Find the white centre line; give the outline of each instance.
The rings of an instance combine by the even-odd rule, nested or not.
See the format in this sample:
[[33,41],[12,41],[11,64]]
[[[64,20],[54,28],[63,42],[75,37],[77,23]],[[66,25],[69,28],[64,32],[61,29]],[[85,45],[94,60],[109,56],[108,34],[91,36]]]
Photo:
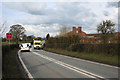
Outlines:
[[53,62],[67,68],[77,72],[85,75],[91,78],[104,79],[104,77],[97,75],[87,71],[81,69],[70,65],[62,62],[54,59],[46,56],[44,55],[39,54],[36,52],[32,52],[35,54],[41,57]]

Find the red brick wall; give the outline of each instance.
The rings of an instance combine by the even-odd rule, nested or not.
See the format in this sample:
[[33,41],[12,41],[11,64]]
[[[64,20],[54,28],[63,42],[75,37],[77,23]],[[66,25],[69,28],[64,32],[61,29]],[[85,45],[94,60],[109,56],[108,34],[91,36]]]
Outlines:
[[[76,28],[74,25],[72,28],[73,30],[65,35],[68,35],[66,36],[77,35],[82,36],[86,36],[86,33],[82,31],[82,28],[80,27]],[[77,34],[77,32],[78,32],[78,33]]]

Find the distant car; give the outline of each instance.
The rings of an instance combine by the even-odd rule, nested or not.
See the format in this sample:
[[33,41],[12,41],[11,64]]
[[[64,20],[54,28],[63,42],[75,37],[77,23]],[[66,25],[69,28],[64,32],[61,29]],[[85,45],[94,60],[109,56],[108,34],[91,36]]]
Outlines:
[[20,46],[20,50],[23,51],[30,51],[30,45],[31,47],[30,43],[22,43]]

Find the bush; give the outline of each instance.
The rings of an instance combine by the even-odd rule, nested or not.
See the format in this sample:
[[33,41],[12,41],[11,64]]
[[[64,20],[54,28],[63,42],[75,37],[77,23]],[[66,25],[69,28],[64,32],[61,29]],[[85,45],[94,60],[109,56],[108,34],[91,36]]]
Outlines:
[[120,45],[120,44],[82,44],[78,41],[80,41],[80,38],[78,36],[72,35],[74,36],[66,37],[56,37],[58,38],[54,37],[53,39],[53,37],[48,40],[46,44],[46,47],[49,48],[61,49],[65,49],[69,51],[73,51],[82,52],[90,53],[103,54],[114,55],[118,55],[118,50],[120,49],[118,49]]
[[11,45],[2,45],[2,56],[7,55],[7,53],[11,50],[15,48],[19,48],[19,45],[13,44],[9,44]]
[[20,80],[20,78],[24,78],[24,77],[21,72],[19,68],[19,66],[16,59],[16,54],[18,51],[18,45],[14,45],[16,44],[12,45],[14,44],[10,45],[10,47],[9,49],[9,45],[3,45],[2,48],[2,55],[3,53],[2,58],[2,76],[3,80],[6,80],[11,78],[12,80],[14,78],[16,80]]
[[92,53],[103,54],[114,55],[118,55],[119,50],[118,52],[119,49],[118,49],[120,45],[120,44],[76,44],[72,45],[68,48],[71,48],[68,50],[81,52]]

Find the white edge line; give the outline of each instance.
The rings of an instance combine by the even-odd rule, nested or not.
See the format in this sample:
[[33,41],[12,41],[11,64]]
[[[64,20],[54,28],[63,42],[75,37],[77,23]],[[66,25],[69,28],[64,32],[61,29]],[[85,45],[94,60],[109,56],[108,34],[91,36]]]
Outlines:
[[21,63],[27,74],[29,79],[35,80],[33,78],[33,77],[25,65],[23,61],[20,56],[20,49],[18,52],[18,56]]
[[[49,53],[53,54],[58,55],[65,57],[76,59],[76,60],[80,60],[92,63],[102,65],[114,68],[120,68],[118,67],[109,65],[101,63],[99,63],[91,61],[81,59],[77,58],[64,55],[62,55],[52,52]],[[45,52],[49,52],[50,51],[47,51]],[[45,51],[45,50],[44,49],[44,51]]]

